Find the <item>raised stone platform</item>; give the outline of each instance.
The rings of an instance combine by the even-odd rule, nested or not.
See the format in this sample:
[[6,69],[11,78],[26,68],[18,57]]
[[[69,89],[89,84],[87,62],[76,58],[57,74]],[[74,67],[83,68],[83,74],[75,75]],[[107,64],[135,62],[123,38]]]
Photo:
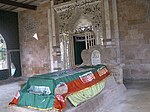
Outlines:
[[[106,84],[104,90],[99,94],[93,98],[83,103],[76,107],[73,107],[71,103],[68,100],[67,103],[67,109],[63,111],[66,112],[101,112],[106,109],[108,105],[109,107],[114,100],[115,102],[115,99],[117,99],[122,96],[125,90],[126,92],[126,89],[123,83],[117,83],[117,82],[112,74],[111,76],[109,76],[106,80]],[[58,111],[52,110],[49,111],[43,110],[44,111],[40,110],[28,109],[28,108],[13,106],[9,106],[8,108],[8,112],[56,112]]]
[[106,85],[103,91],[95,97],[91,99],[86,102],[83,103],[76,107],[74,107],[70,105],[68,107],[65,111],[66,112],[101,112],[106,109],[108,105],[109,107],[114,100],[115,102],[115,99],[117,99],[123,95],[123,94],[126,90],[126,86],[125,88],[124,84],[120,84],[116,83],[116,82],[113,76],[109,76],[111,77],[108,77],[106,81]]

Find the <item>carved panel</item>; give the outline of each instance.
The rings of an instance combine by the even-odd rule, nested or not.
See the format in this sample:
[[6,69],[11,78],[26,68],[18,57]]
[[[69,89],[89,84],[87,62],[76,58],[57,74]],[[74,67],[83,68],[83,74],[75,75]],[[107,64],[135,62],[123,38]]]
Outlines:
[[98,50],[93,50],[95,51],[92,51],[91,57],[91,61],[92,65],[94,65],[101,64],[101,60],[100,53]]
[[33,39],[28,37],[32,37],[36,32],[37,34],[36,30],[37,31],[39,25],[38,24],[39,22],[34,19],[30,16],[26,16],[24,19],[24,23],[25,23],[23,27],[24,33],[25,31],[24,36],[26,37],[26,41],[27,40]]
[[81,16],[84,16],[85,17],[92,22],[94,29],[97,30],[97,28],[100,32],[101,31],[102,21],[102,10],[103,4],[102,6],[102,1],[98,0],[92,0],[86,1],[82,0],[79,2],[74,2],[66,5],[60,6],[56,6],[55,9],[58,15],[59,27],[59,33],[69,32],[73,32],[74,26],[75,28],[75,22],[76,24],[77,20],[79,20]]
[[[74,65],[74,58],[73,39],[69,37],[73,37],[74,34],[79,32],[75,29],[80,29],[83,25],[85,27],[83,28],[91,31],[94,32],[94,36],[96,37],[96,40],[100,40],[101,39],[97,39],[102,37],[102,18],[103,0],[76,0],[78,1],[73,0],[64,4],[54,5],[55,15],[57,17],[58,23],[59,39],[61,52],[61,61],[62,69],[65,69],[70,67]],[[81,27],[79,27],[80,25]],[[85,29],[84,31],[86,31]]]

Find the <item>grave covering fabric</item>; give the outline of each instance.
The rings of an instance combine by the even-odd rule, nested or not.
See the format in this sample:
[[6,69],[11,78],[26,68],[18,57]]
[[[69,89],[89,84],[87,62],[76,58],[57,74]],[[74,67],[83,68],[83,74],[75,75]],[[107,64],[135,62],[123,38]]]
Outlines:
[[90,99],[98,94],[104,89],[105,85],[105,79],[101,81],[97,84],[93,85],[93,86],[86,89],[80,91],[72,94],[67,97],[74,106],[77,106],[83,102],[84,102]]
[[[32,77],[29,78],[27,82],[24,86],[19,92],[19,96],[16,103],[12,101],[10,104],[15,104],[19,106],[24,106],[28,107],[28,106],[40,109],[57,109],[61,110],[67,107],[65,101],[68,96],[72,94],[91,87],[94,86],[93,89],[97,88],[101,81],[101,87],[93,94],[98,94],[102,89],[104,85],[103,82],[104,79],[110,74],[106,66],[101,64],[100,65],[92,66],[84,66],[76,68],[69,69],[56,72],[38,75],[36,75]],[[94,91],[91,89],[88,91],[86,91],[87,94],[91,94],[89,91]],[[74,102],[75,106],[79,104]],[[69,98],[73,101],[74,98]],[[78,100],[83,100],[82,98]],[[89,98],[85,99],[86,100]]]

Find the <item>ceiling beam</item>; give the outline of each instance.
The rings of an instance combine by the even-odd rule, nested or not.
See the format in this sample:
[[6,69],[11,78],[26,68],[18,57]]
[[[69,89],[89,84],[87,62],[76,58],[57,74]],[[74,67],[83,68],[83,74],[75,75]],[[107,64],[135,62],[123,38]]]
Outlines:
[[0,3],[7,5],[15,6],[27,9],[36,10],[37,8],[37,6],[27,4],[13,1],[9,0],[0,0]]

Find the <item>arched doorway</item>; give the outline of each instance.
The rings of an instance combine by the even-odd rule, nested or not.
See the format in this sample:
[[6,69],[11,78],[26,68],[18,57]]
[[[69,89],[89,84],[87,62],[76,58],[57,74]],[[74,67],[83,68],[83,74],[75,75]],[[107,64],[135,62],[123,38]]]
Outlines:
[[74,37],[73,38],[73,51],[72,53],[74,54],[72,54],[74,58],[70,60],[74,61],[72,62],[74,65],[78,65],[82,64],[83,61],[81,57],[81,52],[85,49],[90,49],[90,47],[96,45],[96,37],[94,31],[94,29],[92,21],[91,21],[85,16],[81,14],[79,18],[75,23],[73,31],[73,36],[71,37],[70,38]]
[[19,49],[15,49],[13,50],[12,48],[12,51],[9,47],[8,49],[8,45],[10,45],[10,42],[7,43],[7,41],[5,41],[5,39],[1,33],[0,35],[0,80],[8,79],[10,77],[17,77],[21,76],[21,72],[20,59],[20,53]]
[[83,60],[82,62],[81,54],[82,50],[87,49],[91,49],[89,48],[95,45],[96,45],[96,37],[93,26],[92,22],[82,15],[81,15],[79,19],[74,23],[74,27],[72,28],[71,32],[61,34],[60,37],[60,45],[62,61],[62,66],[65,69],[69,68],[73,66],[82,64]]
[[[54,42],[52,43],[56,43],[59,42],[58,46],[60,46],[61,58],[61,61],[58,60],[53,58],[59,64],[57,65],[57,63],[53,65],[62,66],[61,67],[61,69],[66,69],[71,67],[82,63],[81,57],[81,53],[83,49],[88,49],[91,47],[89,46],[97,45],[101,44],[101,38],[103,38],[102,31],[102,14],[103,2],[98,0],[90,1],[89,3],[85,3],[83,6],[83,0],[79,1],[81,2],[76,2],[72,0],[70,0],[72,1],[65,4],[59,5],[54,6],[54,9],[55,15],[57,19],[56,26],[58,26],[58,36],[55,36]],[[56,30],[54,30],[53,33],[56,33]],[[95,41],[90,41],[93,39]],[[80,49],[78,48],[81,47]],[[78,61],[79,58],[79,63]]]
[[0,33],[0,70],[8,69],[8,62],[7,49],[6,43],[2,35]]
[[5,79],[7,79],[9,76],[9,64],[8,57],[7,46],[5,41],[2,35],[0,33],[0,80]]

